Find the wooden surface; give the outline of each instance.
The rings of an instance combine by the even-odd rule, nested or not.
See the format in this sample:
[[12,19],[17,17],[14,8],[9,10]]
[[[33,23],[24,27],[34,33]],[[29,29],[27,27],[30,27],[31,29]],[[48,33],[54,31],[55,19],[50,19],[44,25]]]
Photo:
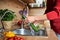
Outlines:
[[53,30],[49,30],[51,31],[48,31],[48,39],[51,40],[58,40],[56,35]]
[[[26,40],[57,40],[57,37],[52,29],[48,29],[47,27],[47,35],[49,36],[24,36],[18,35],[16,36],[22,37]],[[0,40],[2,40],[1,38]]]
[[[8,9],[13,11],[13,13],[14,11],[16,15],[14,19],[12,24],[12,28],[13,28],[17,27],[15,28],[19,27],[17,28],[21,27],[17,25],[17,23],[21,18],[20,13],[19,15],[19,11],[23,9],[24,8],[24,4],[23,6],[18,0],[0,0],[0,9]],[[14,25],[15,25],[15,26],[14,27]]]
[[34,3],[36,1],[34,0],[21,0],[27,3]]
[[45,13],[46,8],[31,8],[29,11],[29,16],[31,16],[42,15]]

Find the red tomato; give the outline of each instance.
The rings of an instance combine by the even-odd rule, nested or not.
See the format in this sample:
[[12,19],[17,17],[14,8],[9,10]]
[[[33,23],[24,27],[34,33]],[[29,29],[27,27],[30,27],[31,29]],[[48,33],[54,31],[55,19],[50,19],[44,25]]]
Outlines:
[[20,25],[21,25],[22,21],[23,20],[19,20],[17,24]]
[[12,38],[8,38],[7,40],[14,40],[13,36]]
[[15,35],[14,40],[18,40],[18,37],[16,36]]
[[24,40],[24,38],[20,38],[20,40]]
[[14,39],[15,40],[24,40],[24,38],[15,36]]
[[18,40],[20,40],[20,37],[18,37]]

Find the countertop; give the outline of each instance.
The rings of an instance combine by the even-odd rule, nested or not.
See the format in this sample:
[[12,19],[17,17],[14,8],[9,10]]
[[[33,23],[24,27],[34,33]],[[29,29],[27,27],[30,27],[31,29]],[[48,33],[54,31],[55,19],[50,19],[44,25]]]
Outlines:
[[48,36],[47,37],[43,36],[19,36],[22,37],[26,40],[57,40],[57,38],[53,30],[51,29],[52,30],[48,30]]
[[[57,36],[56,36],[54,31],[52,29],[48,27],[49,25],[48,23],[50,22],[45,22],[45,24],[44,22],[45,26],[48,26],[46,27],[47,35],[48,36],[24,36],[18,35],[16,36],[22,37],[26,40],[57,40]],[[1,39],[0,38],[0,40],[1,40]]]
[[[57,40],[57,37],[52,29],[48,30],[47,29],[48,36],[47,37],[43,36],[22,36],[18,35],[16,36],[22,37],[26,40]],[[1,38],[0,40],[2,40]]]

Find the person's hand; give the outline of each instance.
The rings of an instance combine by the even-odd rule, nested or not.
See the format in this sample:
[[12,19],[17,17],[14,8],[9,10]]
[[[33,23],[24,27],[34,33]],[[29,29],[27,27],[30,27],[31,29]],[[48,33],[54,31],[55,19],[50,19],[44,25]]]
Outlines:
[[27,16],[26,21],[27,23],[29,20],[30,24],[32,21],[32,24],[35,20],[35,17],[33,16]]

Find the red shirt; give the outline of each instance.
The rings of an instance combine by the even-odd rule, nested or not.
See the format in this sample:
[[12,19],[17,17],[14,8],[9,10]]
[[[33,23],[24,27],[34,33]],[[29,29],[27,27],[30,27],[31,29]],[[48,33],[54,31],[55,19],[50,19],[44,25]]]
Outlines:
[[46,14],[48,19],[48,20],[52,20],[58,18],[58,16],[56,12],[54,11],[52,11]]
[[[58,17],[58,14],[54,11],[52,11],[46,14],[46,15],[49,21],[50,20],[60,19],[60,12]],[[57,23],[53,23],[53,25],[51,25],[51,27],[55,32],[60,34],[60,20],[57,20]]]
[[[59,12],[59,17],[58,14],[54,11],[49,12],[50,9],[52,9],[52,6],[48,4],[52,4],[53,5],[53,2],[54,0],[50,0],[49,2],[47,1],[48,3],[47,3],[48,5],[47,5],[48,7],[47,7],[48,9],[46,13],[47,13],[46,15],[49,21],[50,19],[51,27],[55,32],[60,34],[60,11],[59,10],[60,10],[60,0],[55,0],[56,4],[54,4],[55,5],[54,7],[57,8]],[[49,12],[48,14],[47,12]],[[52,1],[50,2],[50,1]],[[49,8],[51,8],[49,9]],[[51,3],[52,2],[52,3]]]

